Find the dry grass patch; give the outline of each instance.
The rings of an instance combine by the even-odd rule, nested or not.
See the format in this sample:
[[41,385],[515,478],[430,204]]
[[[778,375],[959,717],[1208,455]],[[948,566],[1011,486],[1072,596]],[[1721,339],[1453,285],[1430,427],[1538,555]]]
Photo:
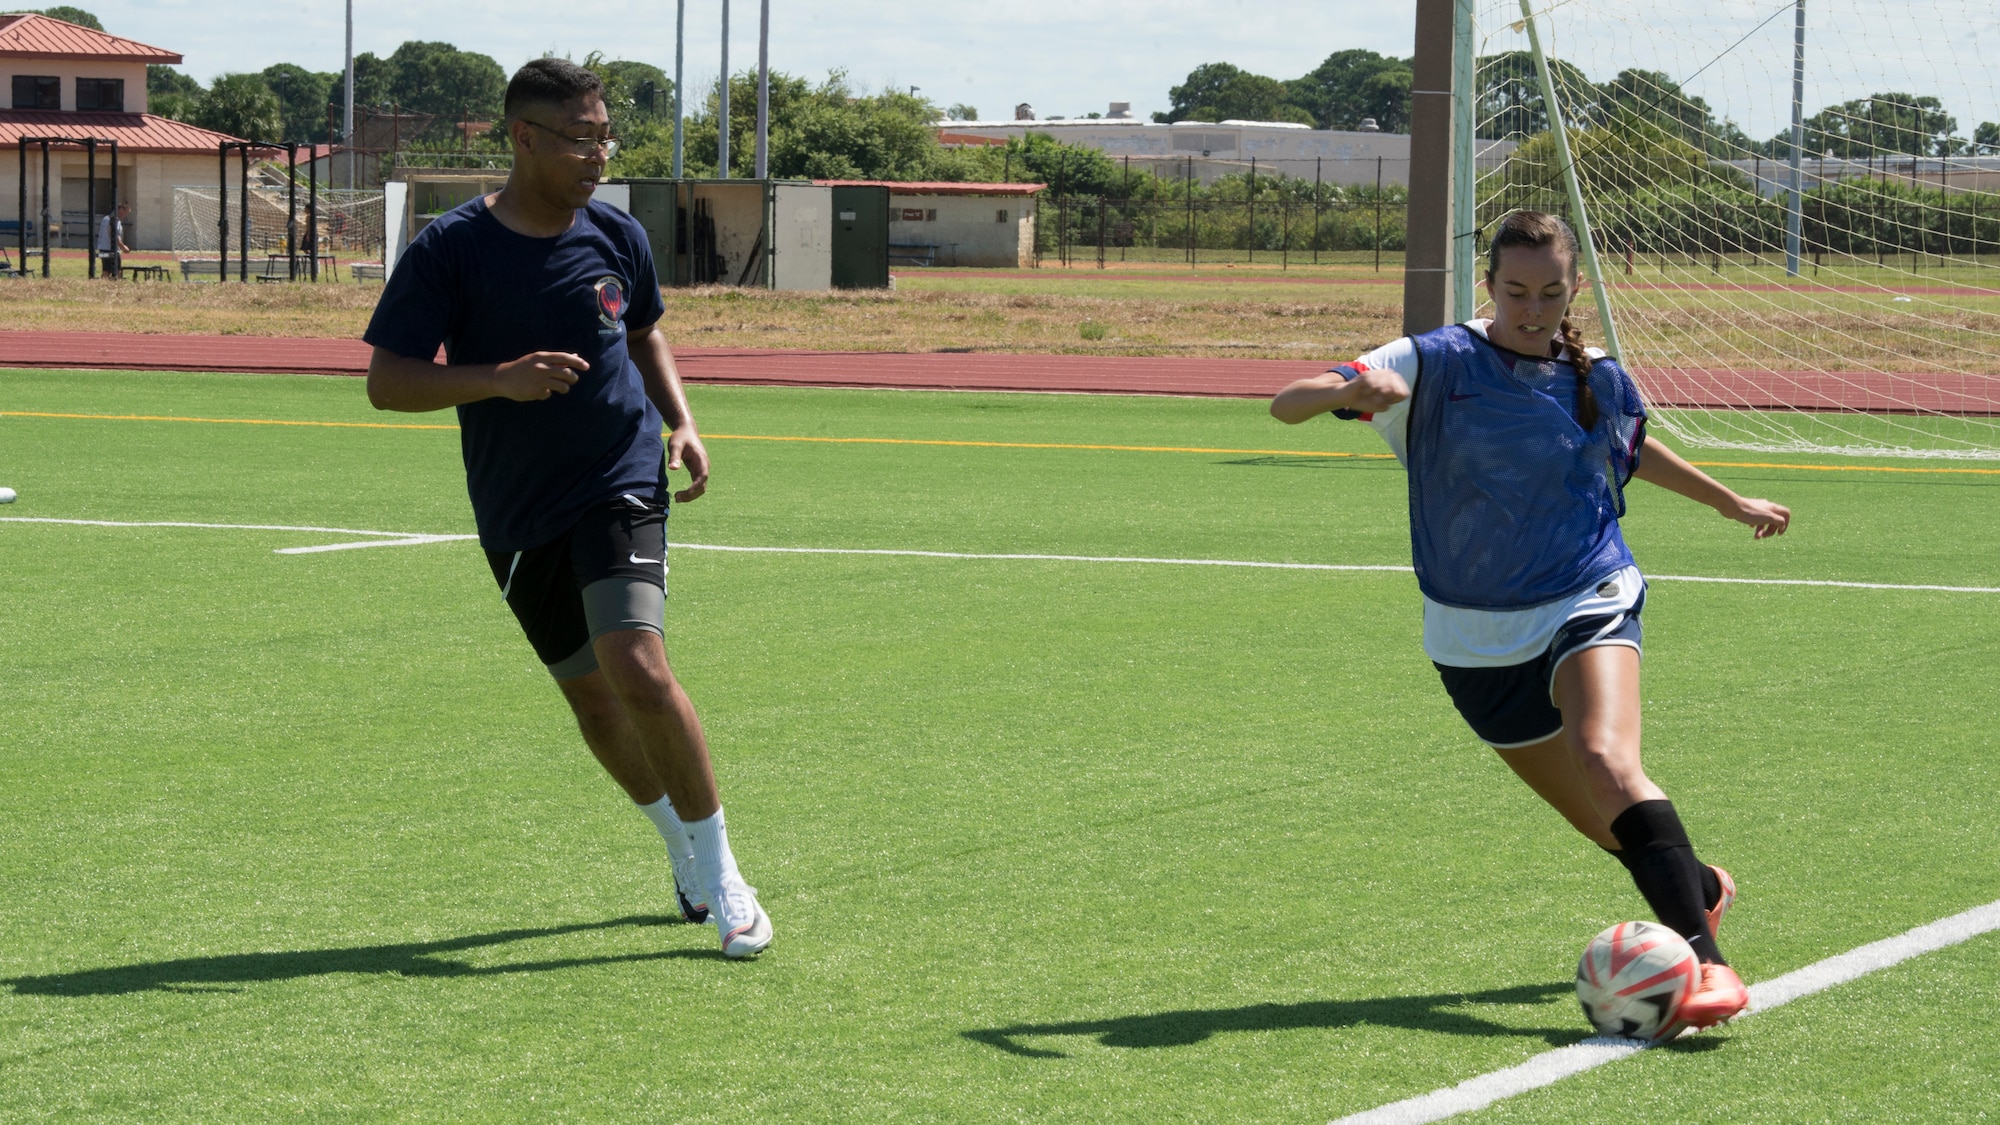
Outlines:
[[[1344,359],[1400,334],[1399,307],[1372,294],[1314,303],[1253,297],[1220,300],[1211,287],[1178,297],[1111,297],[1056,294],[999,294],[943,290],[782,293],[718,288],[667,291],[664,323],[671,339],[680,346],[925,352],[947,350],[1016,353],[1219,356]],[[257,284],[121,283],[52,279],[0,285],[0,319],[8,328],[309,337],[359,337],[382,290],[349,284]]]

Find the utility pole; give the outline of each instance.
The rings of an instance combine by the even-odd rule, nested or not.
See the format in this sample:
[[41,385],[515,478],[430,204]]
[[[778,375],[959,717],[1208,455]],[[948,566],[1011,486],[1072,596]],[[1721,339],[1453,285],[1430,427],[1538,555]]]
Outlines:
[[769,84],[768,48],[770,15],[770,0],[761,0],[758,65],[759,69],[757,111],[755,130],[754,175],[760,180],[768,177]]
[[730,0],[722,0],[721,43],[721,73],[719,107],[718,178],[729,179],[730,103],[730,78],[728,58]]
[[354,150],[354,120],[355,86],[353,39],[353,0],[346,0],[345,13],[345,50],[343,140],[347,148],[347,186],[350,190],[355,188],[356,157]]
[[684,41],[686,0],[677,0],[676,39],[674,85],[674,118],[672,164],[672,176],[676,179],[682,178],[683,172],[684,134]]

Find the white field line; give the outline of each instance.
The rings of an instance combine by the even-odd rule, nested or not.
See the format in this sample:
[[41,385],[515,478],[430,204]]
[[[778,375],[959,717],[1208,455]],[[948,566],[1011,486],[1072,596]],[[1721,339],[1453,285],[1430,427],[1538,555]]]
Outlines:
[[[1204,566],[1323,571],[1414,573],[1410,566],[1299,563],[1235,560],[1010,553],[973,553],[918,550],[732,546],[676,542],[673,548],[751,553],[899,556],[975,560],[1012,560]],[[1715,583],[2000,594],[2000,587],[1876,583],[1832,580],[1743,578],[1646,574],[1647,581],[1682,581]]]
[[474,535],[446,535],[295,525],[239,525],[174,521],[152,521],[132,522],[32,517],[0,517],[1,522],[57,524],[106,527],[149,527],[224,530],[253,530],[331,533],[377,537],[371,541],[276,549],[275,554],[304,554],[384,546],[413,545],[474,539]]
[[274,553],[288,555],[330,552],[388,546],[417,545],[436,543],[475,540],[477,535],[411,535],[402,538],[276,549]]
[[[1092,556],[1037,553],[978,553],[923,550],[753,546],[673,543],[675,549],[742,553],[936,558],[940,559],[1167,565],[1339,572],[1414,573],[1407,565],[1337,564],[1129,556]],[[110,527],[171,527],[204,529],[320,532],[373,537],[373,541],[276,549],[275,554],[303,554],[377,547],[476,540],[474,535],[419,533],[286,525],[246,525],[158,521],[135,522],[27,517],[0,517],[0,522],[44,523]],[[1832,580],[1728,577],[1648,574],[1647,581],[1683,581],[1705,583],[2000,594],[2000,587],[1881,583]]]
[[[1630,1039],[1596,1038],[1542,1053],[1518,1065],[1475,1077],[1457,1085],[1341,1118],[1332,1125],[1421,1125],[1485,1108],[1497,1101],[1549,1085],[1567,1077],[1617,1061],[1647,1049],[1647,1044]],[[1920,956],[2000,929],[2000,900],[1837,955],[1749,987],[1751,1005],[1739,1020]]]

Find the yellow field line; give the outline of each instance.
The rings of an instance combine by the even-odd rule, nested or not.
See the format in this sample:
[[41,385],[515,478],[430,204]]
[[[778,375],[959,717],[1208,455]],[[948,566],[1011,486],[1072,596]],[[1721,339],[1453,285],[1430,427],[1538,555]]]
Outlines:
[[842,444],[869,444],[1028,449],[1273,455],[1354,459],[1393,459],[1393,454],[1358,453],[1265,449],[1049,443],[1026,443],[956,440],[706,434],[703,439]]
[[[829,444],[869,444],[983,448],[1261,455],[1380,460],[1393,458],[1393,454],[1294,450],[1098,444],[997,442],[991,441],[766,435],[704,434],[704,439]],[[0,417],[18,417],[285,426],[301,427],[430,430],[458,430],[458,426],[441,424],[380,423],[221,418],[11,411],[0,411]],[[2000,475],[2000,469],[1872,466],[1836,466],[1790,463],[1691,461],[1699,467],[1779,469],[1833,472]]]

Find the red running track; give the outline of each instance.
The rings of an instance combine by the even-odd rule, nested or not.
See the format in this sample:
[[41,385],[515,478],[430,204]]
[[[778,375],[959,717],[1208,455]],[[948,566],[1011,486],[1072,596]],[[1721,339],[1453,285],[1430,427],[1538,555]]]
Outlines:
[[[1326,370],[1325,361],[972,353],[866,353],[799,350],[682,348],[675,351],[685,379],[698,383],[782,386],[1144,394],[1258,398],[1269,396],[1292,380]],[[1665,406],[1898,412],[1927,411],[1987,415],[2000,413],[2000,377],[1947,374],[1764,372],[1723,369],[1641,369],[1637,375],[1651,402]],[[177,336],[122,333],[0,332],[0,366],[73,369],[118,369],[364,375],[370,348],[356,340],[221,336]]]
[[[1329,365],[1319,361],[952,353],[880,353],[683,347],[674,350],[683,378],[691,382],[752,385],[1192,395],[1265,398],[1294,379],[1324,371]],[[175,336],[120,333],[0,332],[0,366],[81,369],[116,369],[365,375],[371,348],[357,340],[219,336]]]

